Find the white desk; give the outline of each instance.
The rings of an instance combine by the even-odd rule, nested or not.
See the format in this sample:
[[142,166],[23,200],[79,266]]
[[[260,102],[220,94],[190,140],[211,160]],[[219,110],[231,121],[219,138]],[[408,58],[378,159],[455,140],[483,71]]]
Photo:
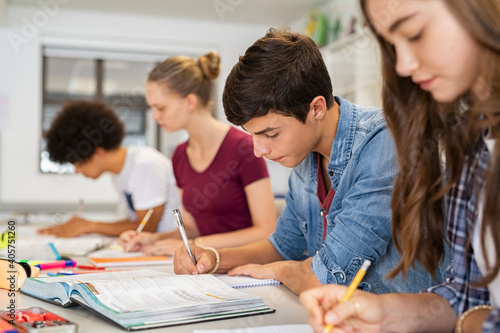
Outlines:
[[[272,286],[248,288],[239,289],[242,291],[262,297],[267,305],[277,311],[272,314],[268,314],[207,322],[189,325],[185,325],[146,330],[146,332],[193,332],[194,329],[208,329],[254,327],[261,326],[295,324],[303,324],[307,323],[307,312],[303,306],[299,302],[298,297],[282,284],[278,286]],[[37,306],[44,308],[66,319],[78,324],[79,332],[124,332],[124,330],[102,317],[91,311],[80,306],[69,308],[65,308],[42,301],[16,291],[15,296],[16,309],[20,309]],[[35,235],[35,228],[41,227],[38,225],[28,226],[16,230],[19,238],[29,237]],[[0,311],[5,311],[10,301],[7,290],[0,289]],[[150,268],[169,272],[173,272],[173,265],[166,266],[147,266]],[[88,264],[88,258],[74,258],[80,264]],[[59,271],[55,268],[54,272]],[[139,269],[135,267],[133,269]]]

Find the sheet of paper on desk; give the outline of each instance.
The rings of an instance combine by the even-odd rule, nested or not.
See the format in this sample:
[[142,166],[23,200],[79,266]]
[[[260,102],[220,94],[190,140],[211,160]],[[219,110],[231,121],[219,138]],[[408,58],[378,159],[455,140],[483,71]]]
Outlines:
[[132,257],[137,257],[144,256],[144,255],[141,251],[135,252],[125,252],[122,246],[118,245],[115,241],[108,246],[99,250],[92,252],[89,256],[97,258],[109,258]]
[[52,241],[55,247],[59,252],[63,256],[87,256],[92,252],[101,248],[111,243],[113,239],[105,237],[90,237],[80,236],[82,237],[70,238],[58,238]]
[[43,257],[46,247],[51,242],[61,256],[86,256],[91,252],[110,244],[117,237],[110,237],[97,234],[86,234],[78,237],[70,238],[61,238],[51,235],[41,235],[36,232],[42,227],[39,225],[26,225],[20,224],[16,226],[16,235],[18,239],[16,242],[16,254],[17,260],[29,259],[34,260],[40,260],[55,259]]
[[34,237],[21,237],[21,241],[17,242],[18,246],[18,259],[26,259],[41,260],[48,259],[40,257],[42,250],[40,250],[51,242],[61,256],[86,256],[90,253],[111,243],[112,239],[102,236],[97,236],[85,235],[80,237],[70,238],[58,238],[51,236],[46,236],[38,235]]
[[297,324],[295,325],[280,325],[270,326],[254,327],[231,329],[205,330],[194,330],[193,333],[258,333],[312,333],[313,331],[312,327],[307,324]]

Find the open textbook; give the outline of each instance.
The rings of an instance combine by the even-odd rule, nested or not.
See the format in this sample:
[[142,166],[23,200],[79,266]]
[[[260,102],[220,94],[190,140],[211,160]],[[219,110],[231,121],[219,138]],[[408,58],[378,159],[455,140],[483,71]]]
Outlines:
[[204,321],[275,312],[268,307],[260,297],[241,292],[230,287],[212,275],[172,275],[168,273],[149,269],[139,270],[42,278],[30,278],[26,280],[21,288],[21,292],[46,301],[62,305],[64,307],[80,304],[98,313],[127,330],[134,330],[199,322]]

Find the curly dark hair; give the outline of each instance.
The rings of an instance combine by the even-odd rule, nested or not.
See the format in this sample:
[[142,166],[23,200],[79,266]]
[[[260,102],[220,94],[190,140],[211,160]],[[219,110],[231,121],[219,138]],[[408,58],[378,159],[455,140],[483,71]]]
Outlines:
[[278,30],[271,28],[266,35],[249,47],[233,68],[226,80],[223,95],[223,103],[226,116],[228,121],[236,125],[244,125],[253,118],[264,116],[270,111],[295,118],[304,123],[308,114],[311,101],[318,96],[323,96],[329,109],[333,104],[333,90],[331,80],[319,49],[312,39],[305,35],[284,30]]
[[78,163],[87,161],[94,154],[96,147],[100,147],[106,150],[113,150],[120,147],[122,141],[125,134],[124,125],[113,110],[104,103],[96,101],[69,101],[57,114],[51,124],[50,128],[44,135],[47,142],[47,149],[50,160],[59,163]]

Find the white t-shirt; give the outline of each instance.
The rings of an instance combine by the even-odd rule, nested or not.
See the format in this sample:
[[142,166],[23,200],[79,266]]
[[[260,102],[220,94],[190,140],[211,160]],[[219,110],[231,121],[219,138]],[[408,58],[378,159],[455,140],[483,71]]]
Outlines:
[[[475,254],[476,262],[483,276],[488,272],[484,254],[482,249],[481,240],[481,227],[483,218],[484,198],[484,192],[480,197],[478,205],[479,208],[478,213],[478,219],[474,231],[472,242],[472,246]],[[490,297],[491,305],[495,307],[500,306],[500,273],[487,285],[490,293]],[[487,229],[485,237],[485,248],[487,253],[490,266],[497,260],[494,250],[494,245],[491,233],[491,229]],[[490,154],[493,154],[496,140],[485,138],[483,138]]]
[[126,208],[130,220],[135,221],[137,217],[135,211],[138,210],[145,210],[165,204],[163,215],[157,227],[157,232],[168,232],[177,228],[176,222],[174,218],[173,209],[179,209],[181,204],[180,200],[179,191],[177,188],[170,159],[152,147],[144,146],[139,147],[135,146],[128,146],[127,150],[125,162],[119,174],[113,176],[113,183],[120,196]]

